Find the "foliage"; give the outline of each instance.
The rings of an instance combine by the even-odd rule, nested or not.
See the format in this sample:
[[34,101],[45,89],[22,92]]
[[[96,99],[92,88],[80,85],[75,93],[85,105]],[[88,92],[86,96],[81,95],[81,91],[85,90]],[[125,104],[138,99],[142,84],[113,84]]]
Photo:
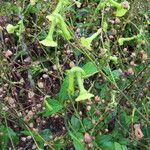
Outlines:
[[150,123],[149,118],[150,114],[149,75],[150,36],[149,19],[149,6],[150,2],[146,0],[142,1],[130,0],[126,1],[120,0],[47,0],[46,1],[34,0],[27,1],[21,0],[13,1],[7,0],[1,2],[0,15],[0,97],[0,149],[38,149],[42,150],[47,149],[55,150],[70,149],[82,150],[86,149],[119,150],[125,150],[129,149],[134,150],[148,150],[150,146]]

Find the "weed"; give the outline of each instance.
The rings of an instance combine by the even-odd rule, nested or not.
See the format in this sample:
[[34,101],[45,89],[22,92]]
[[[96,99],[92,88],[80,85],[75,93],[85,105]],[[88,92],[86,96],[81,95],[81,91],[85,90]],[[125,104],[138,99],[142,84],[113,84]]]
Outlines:
[[150,45],[149,10],[150,3],[146,0],[130,0],[126,1],[120,0],[45,0],[32,0],[28,1],[22,0],[17,0],[14,2],[7,0],[1,2],[0,13],[0,117],[0,149],[4,150],[11,149],[15,150],[36,149],[42,150],[46,149],[51,150],[94,150],[98,149],[107,150],[148,150],[150,146],[150,123],[149,119],[150,113],[149,109],[150,105],[149,84],[149,53]]

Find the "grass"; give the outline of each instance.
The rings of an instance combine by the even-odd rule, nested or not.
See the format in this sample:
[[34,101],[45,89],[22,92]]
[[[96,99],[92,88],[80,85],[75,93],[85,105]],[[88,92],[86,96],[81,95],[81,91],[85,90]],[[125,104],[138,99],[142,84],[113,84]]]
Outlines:
[[122,3],[123,1],[102,0],[58,1],[45,1],[35,0],[28,2],[24,0],[17,0],[15,3],[10,0],[1,2],[3,7],[0,8],[0,77],[0,137],[0,150],[17,149],[21,150],[28,149],[73,150],[99,149],[106,150],[149,150],[150,144],[150,123],[149,119],[150,113],[149,109],[150,105],[149,84],[149,66],[150,44],[149,9],[150,5],[148,0],[140,1],[135,0]]

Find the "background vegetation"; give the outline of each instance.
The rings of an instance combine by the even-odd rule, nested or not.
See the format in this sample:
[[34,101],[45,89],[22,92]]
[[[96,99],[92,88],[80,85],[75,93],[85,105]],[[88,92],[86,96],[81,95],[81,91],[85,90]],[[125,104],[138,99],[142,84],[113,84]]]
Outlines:
[[[121,8],[125,9],[126,13],[121,16],[116,16],[117,11],[121,12],[120,8],[114,7],[110,0],[68,0],[66,5],[62,7],[57,22],[58,26],[54,30],[53,37],[58,45],[54,47],[42,45],[41,41],[46,38],[52,23],[45,16],[52,14],[56,7],[59,1],[55,0],[2,0],[0,4],[0,105],[0,150],[10,149],[27,150],[34,149],[63,150],[82,150],[87,149],[95,150],[99,149],[106,150],[148,150],[150,146],[150,116],[149,73],[150,35],[150,2],[147,0],[130,0],[124,3],[120,0],[117,0],[117,4],[121,4]],[[92,40],[89,49],[87,41],[82,42],[81,37],[89,38],[96,32],[100,33]],[[74,81],[75,87],[71,86],[72,81],[69,77],[69,71],[71,74],[71,68],[80,69],[74,72],[75,77]],[[81,94],[81,86],[79,86],[79,74],[86,90]],[[12,25],[18,27],[12,32]],[[65,24],[62,25],[60,15],[63,19]],[[81,100],[76,98],[82,94]],[[123,42],[121,38],[127,38]],[[66,27],[67,31],[61,29]],[[84,72],[82,75],[77,72]],[[89,99],[85,96],[89,95]]]

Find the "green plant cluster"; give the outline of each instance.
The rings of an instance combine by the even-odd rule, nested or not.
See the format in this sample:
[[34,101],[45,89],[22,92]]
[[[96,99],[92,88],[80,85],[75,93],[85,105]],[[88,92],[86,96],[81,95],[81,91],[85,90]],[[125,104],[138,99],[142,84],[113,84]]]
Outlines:
[[13,3],[9,1],[2,2],[3,8],[0,8],[0,55],[0,97],[2,100],[0,102],[0,150],[14,149],[37,149],[42,150],[46,149],[55,150],[69,149],[82,150],[125,150],[129,149],[134,150],[148,150],[150,146],[150,123],[149,119],[150,113],[149,109],[150,105],[149,84],[149,65],[150,43],[149,12],[144,10],[148,7],[144,6],[134,17],[133,11],[141,4],[135,0],[134,1],[110,0],[68,0],[32,0],[28,1],[22,0],[17,0]]

